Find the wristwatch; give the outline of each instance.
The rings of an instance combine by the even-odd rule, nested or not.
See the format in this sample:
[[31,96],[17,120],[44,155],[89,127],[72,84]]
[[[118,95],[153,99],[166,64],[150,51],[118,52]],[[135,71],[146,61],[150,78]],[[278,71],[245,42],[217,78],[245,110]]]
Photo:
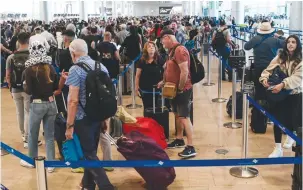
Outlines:
[[67,129],[73,128],[75,125],[73,124],[70,125],[68,124],[66,125]]

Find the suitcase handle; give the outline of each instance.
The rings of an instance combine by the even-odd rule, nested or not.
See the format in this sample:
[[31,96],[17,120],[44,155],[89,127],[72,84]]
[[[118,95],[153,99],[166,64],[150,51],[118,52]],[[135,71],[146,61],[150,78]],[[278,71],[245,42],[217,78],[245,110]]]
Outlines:
[[[61,92],[62,97],[64,105],[65,111],[67,111],[66,103],[65,100],[63,92]],[[58,114],[58,109],[55,96],[53,96],[56,107],[57,112]]]
[[116,147],[117,148],[119,148],[114,139],[110,136],[108,132],[105,132],[104,134],[110,142],[114,144]]
[[[153,85],[153,111],[154,115],[156,111],[155,112],[156,108],[155,95],[156,91],[155,93],[156,90],[155,90],[157,87],[157,85]],[[163,89],[162,87],[161,100],[161,104],[162,114],[164,111],[164,100],[163,93]]]

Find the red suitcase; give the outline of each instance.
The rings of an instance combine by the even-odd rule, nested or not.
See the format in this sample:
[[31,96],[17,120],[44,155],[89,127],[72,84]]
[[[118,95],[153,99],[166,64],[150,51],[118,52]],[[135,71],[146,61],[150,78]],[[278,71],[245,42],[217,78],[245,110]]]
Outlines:
[[151,118],[138,117],[137,119],[137,123],[133,124],[123,124],[123,133],[126,134],[127,134],[132,131],[138,131],[143,134],[153,139],[163,149],[167,148],[166,136],[165,138],[165,136],[163,127],[153,119]]
[[[144,135],[137,131],[132,131],[123,137],[119,138],[116,145],[119,152],[128,160],[160,160],[158,161],[170,160],[168,156],[164,150],[152,139]],[[147,189],[150,190],[166,190],[169,185],[174,181],[176,176],[175,171],[173,167],[159,167],[155,168],[134,168],[141,176],[145,180]],[[114,141],[106,132],[106,135],[110,141],[114,142]]]

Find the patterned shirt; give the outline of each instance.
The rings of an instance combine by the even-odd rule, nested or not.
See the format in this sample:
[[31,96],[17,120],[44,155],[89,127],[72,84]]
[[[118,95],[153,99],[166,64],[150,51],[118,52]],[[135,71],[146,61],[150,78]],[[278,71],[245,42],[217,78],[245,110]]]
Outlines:
[[[85,83],[87,74],[83,69],[78,66],[75,65],[70,68],[68,77],[65,84],[69,86],[69,85],[73,86],[78,87],[80,88],[79,93],[79,98],[80,102],[79,102],[76,116],[76,120],[80,120],[83,119],[84,116],[86,116],[82,107],[81,106],[82,105],[84,107],[85,107],[86,101],[86,87]],[[88,56],[81,56],[77,61],[77,63],[83,62],[87,64],[90,68],[94,70],[95,68],[95,61],[93,60]],[[101,66],[101,70],[107,73],[108,73],[108,71],[104,65],[102,63]],[[80,103],[81,101],[81,105],[80,105]]]

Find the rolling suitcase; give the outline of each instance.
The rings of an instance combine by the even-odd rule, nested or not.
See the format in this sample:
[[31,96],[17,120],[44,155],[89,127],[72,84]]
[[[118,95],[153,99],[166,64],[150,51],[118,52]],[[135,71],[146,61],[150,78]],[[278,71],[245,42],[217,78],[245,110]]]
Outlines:
[[166,139],[169,139],[169,111],[164,105],[164,98],[161,94],[161,107],[156,107],[155,94],[155,90],[156,86],[154,86],[153,89],[153,108],[146,108],[144,111],[144,117],[148,117],[152,118],[156,121],[163,127]]
[[[267,117],[261,112],[257,109],[254,106],[252,109],[251,121],[250,126],[251,126],[251,130],[255,133],[262,134],[266,133],[267,125]],[[260,105],[266,109],[266,101],[260,101],[259,99],[258,104]]]
[[55,139],[57,143],[58,149],[61,157],[64,158],[63,151],[62,153],[63,143],[66,139],[65,134],[66,130],[66,126],[67,112],[66,105],[63,93],[62,91],[62,100],[64,105],[65,111],[62,111],[60,112],[59,113],[57,104],[58,98],[59,97],[55,98],[55,101],[57,110],[57,114],[55,120],[55,126],[54,124],[55,130],[55,134],[54,132]]
[[[154,140],[150,138],[145,136],[137,131],[133,131],[118,139],[116,144],[113,138],[107,133],[104,133],[110,141],[116,146],[118,151],[124,156],[126,160],[134,161],[145,160],[157,160],[161,161],[170,160],[167,154]],[[146,184],[146,188],[149,190],[166,190],[169,185],[175,180],[176,176],[175,171],[173,167],[168,167],[146,168],[138,168],[140,167],[134,169],[141,175],[141,177],[145,180]]]

